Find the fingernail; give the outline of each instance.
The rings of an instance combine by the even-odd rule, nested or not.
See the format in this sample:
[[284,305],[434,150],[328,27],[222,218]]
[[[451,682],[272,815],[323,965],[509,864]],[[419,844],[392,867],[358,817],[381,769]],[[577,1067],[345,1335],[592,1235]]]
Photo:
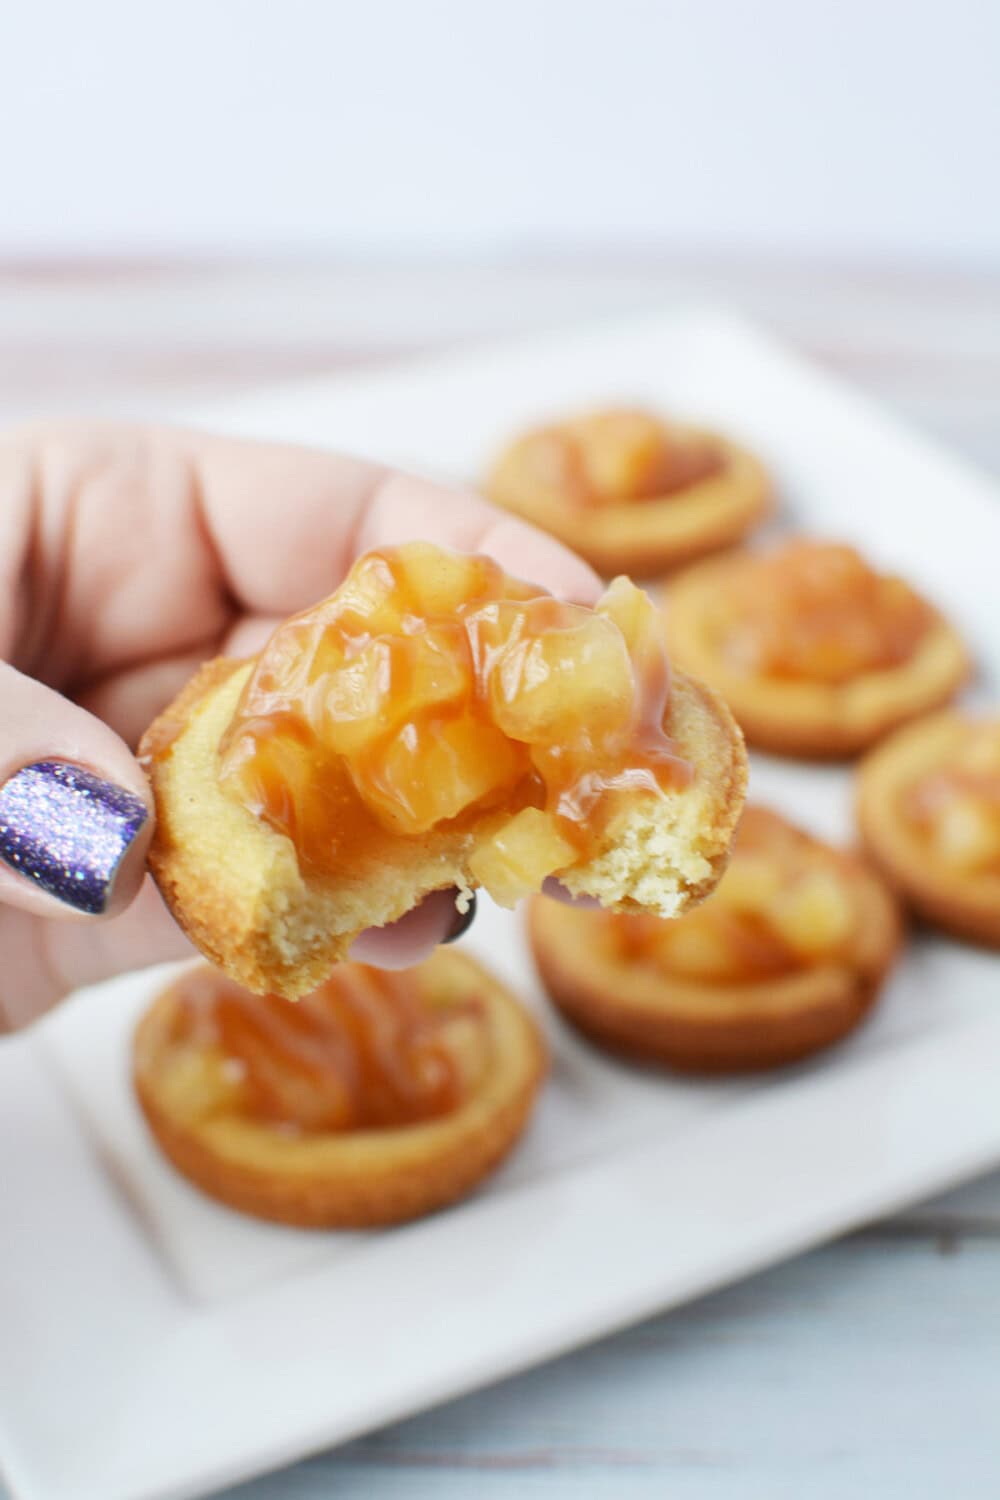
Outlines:
[[0,788],[0,857],[9,867],[76,910],[95,915],[106,910],[122,860],[148,817],[147,806],[138,796],[75,765],[57,761],[39,761],[20,770]]
[[453,943],[465,934],[473,923],[476,913],[477,903],[475,893],[471,893],[465,911],[456,910],[454,920],[447,935],[441,940],[442,945]]

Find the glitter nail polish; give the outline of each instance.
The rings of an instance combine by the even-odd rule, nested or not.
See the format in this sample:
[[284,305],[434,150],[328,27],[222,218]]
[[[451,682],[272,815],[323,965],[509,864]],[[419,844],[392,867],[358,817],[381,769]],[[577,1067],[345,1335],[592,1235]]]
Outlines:
[[121,862],[148,815],[145,803],[133,793],[78,766],[60,761],[39,761],[20,770],[0,788],[0,857],[9,867],[76,910],[97,915],[106,909]]

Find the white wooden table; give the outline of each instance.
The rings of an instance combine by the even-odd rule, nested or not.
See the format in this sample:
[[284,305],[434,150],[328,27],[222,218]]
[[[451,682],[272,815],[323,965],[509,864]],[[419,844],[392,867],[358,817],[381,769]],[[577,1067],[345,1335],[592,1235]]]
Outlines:
[[[415,1500],[514,1494],[532,1499],[823,1500],[850,1495],[885,1500],[1000,1496],[1000,1178],[998,1174],[553,1364],[231,1492],[229,1500],[375,1500],[404,1495]],[[871,268],[669,264],[641,261],[405,269],[326,265],[253,267],[86,266],[0,268],[0,420],[60,411],[149,415],[258,384],[475,337],[532,329],[588,315],[630,311],[676,295],[708,295],[739,307],[1000,475],[1000,276],[887,272]]]

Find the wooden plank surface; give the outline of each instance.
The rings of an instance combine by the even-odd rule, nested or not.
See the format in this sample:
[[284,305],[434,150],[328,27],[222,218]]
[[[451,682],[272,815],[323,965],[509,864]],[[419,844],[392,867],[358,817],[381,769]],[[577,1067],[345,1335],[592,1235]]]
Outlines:
[[[230,1500],[375,1500],[402,1495],[418,1500],[511,1493],[539,1500],[669,1497],[673,1500],[827,1500],[847,1494],[880,1497],[993,1496],[1000,1491],[1000,1172],[840,1242],[549,1366],[232,1492]],[[655,262],[628,262],[445,267],[122,265],[0,267],[0,420],[11,422],[55,412],[146,417],[253,386],[445,345],[636,310],[680,296],[722,300],[769,324],[777,333],[1000,476],[1000,276],[797,265]]]
[[998,1249],[996,1241],[942,1242],[923,1236],[897,1244],[866,1234],[815,1253],[526,1375],[284,1472],[229,1491],[227,1500],[396,1500],[489,1500],[510,1494],[537,1500],[650,1500],[825,1500],[995,1496],[1000,1462],[1000,1315]]

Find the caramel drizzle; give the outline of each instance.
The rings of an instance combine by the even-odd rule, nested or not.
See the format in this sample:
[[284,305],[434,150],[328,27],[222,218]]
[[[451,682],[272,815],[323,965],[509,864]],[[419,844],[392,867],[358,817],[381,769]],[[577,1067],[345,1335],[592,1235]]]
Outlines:
[[475,996],[434,1007],[412,974],[385,972],[357,964],[344,964],[317,990],[295,1003],[274,995],[255,996],[213,970],[198,970],[181,981],[177,991],[178,1017],[175,1040],[220,1049],[239,1077],[238,1113],[280,1127],[309,1132],[394,1128],[439,1118],[459,1107],[465,1091],[461,1069],[446,1039],[445,1028],[460,1019],[485,1026],[485,1005]]

